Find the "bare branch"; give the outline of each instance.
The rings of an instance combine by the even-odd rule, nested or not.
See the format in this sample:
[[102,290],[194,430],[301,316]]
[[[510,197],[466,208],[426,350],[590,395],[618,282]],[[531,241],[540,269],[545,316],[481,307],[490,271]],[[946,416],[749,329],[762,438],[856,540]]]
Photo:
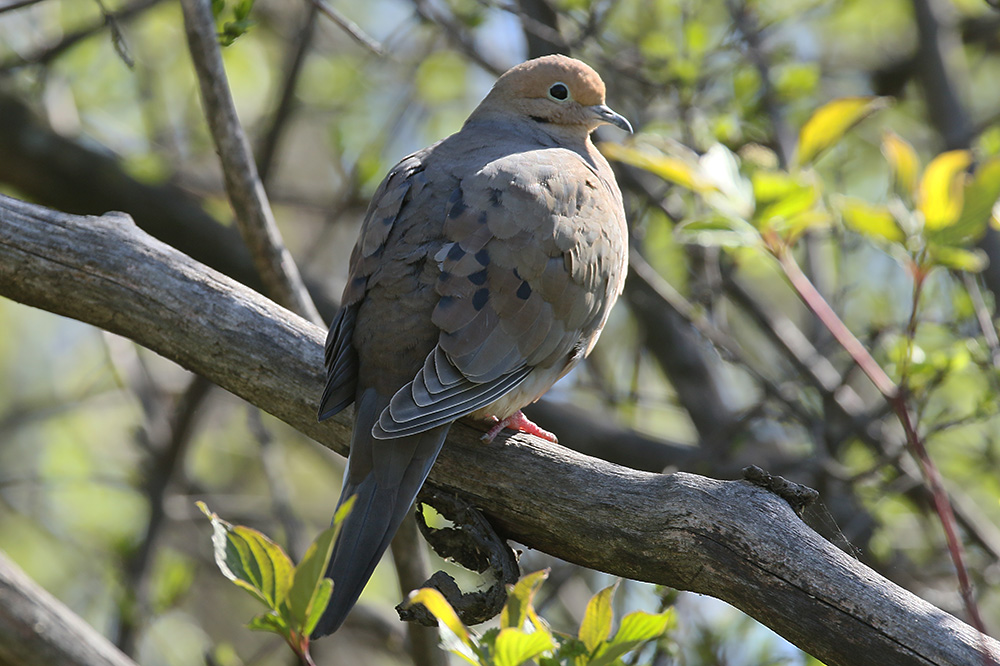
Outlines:
[[0,666],[49,666],[56,664],[63,666],[135,666],[134,662],[125,656],[104,637],[88,625],[63,604],[33,581],[0,550],[0,644]]
[[227,193],[243,237],[249,249],[269,295],[277,301],[317,323],[322,321],[303,284],[298,269],[283,242],[254,163],[248,141],[241,127],[229,89],[215,30],[215,23],[208,0],[184,0],[182,6],[189,47],[200,84],[205,115],[221,161]]
[[356,42],[378,56],[383,57],[387,54],[384,47],[376,40],[368,35],[357,25],[324,0],[310,0],[311,4],[335,23],[351,37]]
[[[122,22],[132,19],[162,1],[160,0],[136,0],[131,3],[112,13],[105,13],[99,21],[78,30],[65,34],[58,42],[44,47],[25,56],[12,56],[0,62],[0,72],[29,65],[45,65],[64,53],[77,44],[107,28],[114,30],[116,22]],[[24,2],[0,7],[0,13],[32,4],[32,2]]]

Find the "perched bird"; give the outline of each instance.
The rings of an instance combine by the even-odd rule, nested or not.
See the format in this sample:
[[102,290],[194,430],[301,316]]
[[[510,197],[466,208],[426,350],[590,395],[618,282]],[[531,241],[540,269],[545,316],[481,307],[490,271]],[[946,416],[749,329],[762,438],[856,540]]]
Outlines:
[[605,105],[605,87],[599,75],[583,62],[556,54],[524,62],[504,73],[457,133],[400,161],[387,175],[372,200],[351,257],[349,279],[326,342],[327,383],[318,414],[322,421],[355,402],[355,423],[340,504],[356,494],[355,506],[342,527],[327,574],[334,582],[331,601],[312,637],[334,633],[355,603],[431,469],[453,421],[468,416],[489,423],[488,441],[506,426],[555,440],[520,414],[520,408],[535,401],[591,351],[623,286],[627,268],[627,232],[621,194],[609,165],[590,140],[590,133],[604,123],[632,132],[628,121]]

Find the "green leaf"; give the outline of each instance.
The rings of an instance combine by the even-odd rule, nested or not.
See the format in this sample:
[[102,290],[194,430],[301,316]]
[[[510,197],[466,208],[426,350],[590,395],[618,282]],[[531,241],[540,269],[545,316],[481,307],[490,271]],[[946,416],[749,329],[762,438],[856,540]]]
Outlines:
[[967,170],[972,161],[972,154],[967,150],[953,150],[938,155],[927,166],[922,176],[919,188],[919,209],[924,215],[925,228],[929,231],[941,229],[956,223],[962,211],[964,202],[964,185]]
[[276,610],[286,597],[292,581],[292,562],[280,547],[260,532],[244,526],[233,526],[210,511],[202,501],[197,505],[211,520],[213,527],[213,541],[216,563],[224,575],[270,608]]
[[889,105],[885,98],[873,97],[848,97],[834,100],[817,109],[800,130],[796,164],[802,166],[810,164],[823,152],[841,140],[849,130],[873,113]]
[[753,217],[759,228],[767,228],[789,222],[798,216],[808,211],[814,207],[819,198],[819,193],[814,185],[791,180],[787,189],[776,199],[771,203],[758,210]]
[[681,186],[695,192],[705,192],[715,188],[701,173],[699,165],[696,161],[690,161],[677,157],[653,153],[616,143],[603,142],[598,145],[602,153],[609,159],[625,163],[653,173],[663,179]]
[[675,623],[675,614],[671,608],[662,613],[654,614],[638,611],[632,613],[624,617],[618,631],[612,640],[608,642],[605,648],[600,650],[598,655],[589,662],[588,666],[609,666],[622,656],[645,642],[663,636]]
[[975,242],[984,234],[994,213],[994,209],[1000,196],[1000,157],[994,157],[979,165],[964,189],[962,210],[954,224],[940,229],[928,230],[928,237],[935,242],[953,245]]
[[897,191],[906,196],[908,200],[913,201],[917,198],[918,179],[920,170],[920,160],[911,144],[889,130],[883,136],[881,147],[882,152],[889,164],[893,175],[893,180]]
[[884,206],[873,205],[859,199],[851,197],[838,197],[835,201],[841,213],[843,221],[847,227],[865,236],[878,241],[886,241],[894,243],[902,243],[906,238],[905,234],[888,208]]
[[593,651],[610,636],[612,621],[612,598],[618,586],[617,582],[593,596],[588,603],[578,635],[579,639],[583,642],[588,651]]
[[283,636],[290,636],[289,628],[283,619],[275,612],[272,611],[255,616],[247,625],[249,629],[256,631],[262,631],[276,633]]
[[467,646],[472,646],[472,642],[468,631],[462,623],[453,609],[444,597],[438,590],[431,588],[423,588],[411,593],[408,600],[407,604],[421,604]]
[[979,272],[985,269],[989,263],[987,255],[979,248],[969,249],[931,243],[927,246],[931,260],[936,264],[954,270],[963,271],[972,273]]
[[680,242],[711,247],[749,247],[760,244],[762,240],[759,232],[754,226],[744,220],[719,216],[715,216],[707,218],[692,220],[678,225],[675,230],[675,234]]
[[254,5],[254,0],[241,0],[235,4],[233,11],[234,17],[238,20],[242,20],[248,17]]
[[325,578],[320,581],[313,594],[310,605],[308,606],[307,613],[301,626],[301,633],[306,636],[311,635],[327,607],[333,590],[333,581],[329,578]]
[[554,643],[552,636],[546,632],[538,631],[528,633],[516,628],[508,627],[500,631],[495,640],[493,656],[495,666],[518,666],[544,652],[553,649]]
[[676,619],[673,609],[669,609],[661,613],[655,614],[638,611],[628,614],[623,618],[619,629],[611,643],[616,644],[628,642],[640,642],[660,637],[675,624]]
[[548,577],[550,570],[545,569],[523,576],[510,590],[507,601],[501,613],[500,625],[502,629],[509,628],[522,628],[529,613],[534,595],[543,582]]
[[[295,569],[287,600],[288,612],[296,627],[303,628],[303,633],[310,634],[315,625],[309,627],[310,618],[319,619],[328,602],[332,587],[332,581],[324,577],[332,554],[334,544],[344,519],[354,505],[355,497],[350,497],[337,511],[332,526],[321,532],[307,550],[302,560]],[[323,591],[324,583],[328,583],[326,591]]]

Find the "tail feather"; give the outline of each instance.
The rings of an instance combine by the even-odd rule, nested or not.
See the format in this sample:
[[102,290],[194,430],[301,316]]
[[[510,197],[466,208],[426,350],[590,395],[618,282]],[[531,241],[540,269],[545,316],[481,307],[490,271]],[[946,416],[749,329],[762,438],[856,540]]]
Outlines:
[[371,436],[371,429],[390,399],[379,397],[373,389],[366,389],[358,399],[355,426],[345,481],[338,507],[351,496],[357,496],[353,508],[343,524],[326,574],[334,583],[330,603],[312,635],[314,639],[335,632],[356,602],[424,482],[442,446],[450,424],[412,436],[378,441]]

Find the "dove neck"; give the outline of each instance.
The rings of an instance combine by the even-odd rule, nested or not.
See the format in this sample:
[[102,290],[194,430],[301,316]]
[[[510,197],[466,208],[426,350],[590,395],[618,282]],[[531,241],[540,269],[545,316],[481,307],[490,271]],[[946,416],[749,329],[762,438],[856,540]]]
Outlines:
[[470,116],[462,128],[494,137],[497,142],[512,139],[516,142],[531,141],[541,146],[569,148],[585,156],[591,156],[596,149],[590,139],[590,130],[582,125],[569,125],[553,122],[541,117],[534,117],[493,110],[480,105]]

